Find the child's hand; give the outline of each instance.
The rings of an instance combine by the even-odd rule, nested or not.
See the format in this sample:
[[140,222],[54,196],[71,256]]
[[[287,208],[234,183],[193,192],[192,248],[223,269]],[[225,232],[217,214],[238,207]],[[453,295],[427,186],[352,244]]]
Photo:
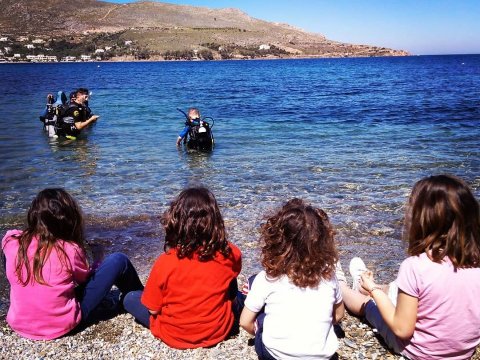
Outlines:
[[363,290],[364,290],[368,293],[370,293],[370,290],[376,285],[373,278],[373,273],[370,271],[368,270],[361,274],[360,280],[360,284]]
[[249,289],[249,287],[248,282],[245,282],[242,287],[241,289],[241,293],[245,295],[248,295]]

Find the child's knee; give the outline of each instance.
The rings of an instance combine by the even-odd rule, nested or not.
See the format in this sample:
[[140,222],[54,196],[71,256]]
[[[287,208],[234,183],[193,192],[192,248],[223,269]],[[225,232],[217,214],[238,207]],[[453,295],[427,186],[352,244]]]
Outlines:
[[123,306],[125,310],[130,311],[128,310],[134,308],[140,304],[141,302],[140,298],[141,299],[142,292],[143,291],[139,290],[138,291],[134,291],[128,292],[125,296],[123,300]]

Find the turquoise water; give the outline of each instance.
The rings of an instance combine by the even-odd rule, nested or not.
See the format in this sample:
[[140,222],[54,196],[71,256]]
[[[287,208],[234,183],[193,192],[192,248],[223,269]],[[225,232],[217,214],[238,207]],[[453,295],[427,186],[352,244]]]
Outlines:
[[[30,201],[39,190],[51,186],[63,186],[78,199],[87,217],[88,238],[125,251],[146,265],[160,249],[161,233],[157,219],[175,195],[188,184],[202,184],[214,191],[221,206],[232,241],[238,243],[245,255],[247,271],[256,267],[258,226],[265,215],[291,197],[301,197],[326,210],[337,229],[337,239],[345,259],[356,253],[364,254],[381,272],[394,267],[405,256],[400,239],[404,203],[413,183],[425,175],[451,172],[467,180],[478,196],[480,189],[480,55],[464,56],[431,56],[396,58],[203,62],[44,64],[0,65],[0,125],[0,231],[21,225]],[[100,119],[86,137],[73,143],[52,142],[44,134],[38,118],[48,92],[69,91],[78,86],[87,87],[94,93],[89,103]],[[210,155],[176,149],[175,141],[184,121],[176,107],[186,110],[190,106],[199,106],[203,115],[215,118],[216,149]]]

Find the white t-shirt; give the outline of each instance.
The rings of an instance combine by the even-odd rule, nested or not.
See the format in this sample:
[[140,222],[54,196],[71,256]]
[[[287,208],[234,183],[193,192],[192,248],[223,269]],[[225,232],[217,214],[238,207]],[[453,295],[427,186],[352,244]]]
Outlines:
[[329,359],[336,351],[338,347],[338,341],[333,329],[333,305],[341,302],[342,298],[338,282],[335,278],[329,281],[323,281],[315,288],[299,288],[289,281],[288,277],[284,276],[274,280],[268,280],[265,271],[261,271],[255,278],[245,301],[245,306],[253,312],[258,313],[265,304],[265,316],[263,328],[263,344],[274,357],[281,359]]

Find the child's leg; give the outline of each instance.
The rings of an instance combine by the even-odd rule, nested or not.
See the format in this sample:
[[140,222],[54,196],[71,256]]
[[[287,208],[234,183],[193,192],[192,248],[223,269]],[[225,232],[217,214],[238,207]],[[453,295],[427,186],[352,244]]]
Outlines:
[[372,327],[377,329],[378,333],[383,339],[388,347],[394,351],[395,353],[400,354],[403,349],[403,347],[400,341],[394,333],[392,332],[383,319],[378,309],[378,308],[373,300],[369,300],[365,305],[364,312],[365,318]]
[[275,359],[268,351],[265,346],[263,342],[263,326],[265,315],[265,313],[263,309],[258,314],[256,320],[256,327],[257,329],[255,333],[255,350],[258,356],[259,360],[273,360]]
[[132,315],[133,315],[136,320],[141,324],[147,328],[150,328],[150,314],[148,310],[141,302],[141,297],[144,291],[139,290],[133,291],[128,293],[125,297],[123,301],[123,306],[126,311]]
[[344,282],[339,282],[341,292],[344,303],[346,308],[352,313],[357,316],[364,316],[365,308],[366,303],[370,300],[370,297],[364,295],[357,291],[352,289]]
[[86,320],[93,310],[96,308],[111,289],[113,285],[117,285],[123,296],[130,291],[143,290],[143,286],[136,271],[126,255],[119,253],[114,253],[105,258],[98,268],[85,285],[81,299],[82,320]]

